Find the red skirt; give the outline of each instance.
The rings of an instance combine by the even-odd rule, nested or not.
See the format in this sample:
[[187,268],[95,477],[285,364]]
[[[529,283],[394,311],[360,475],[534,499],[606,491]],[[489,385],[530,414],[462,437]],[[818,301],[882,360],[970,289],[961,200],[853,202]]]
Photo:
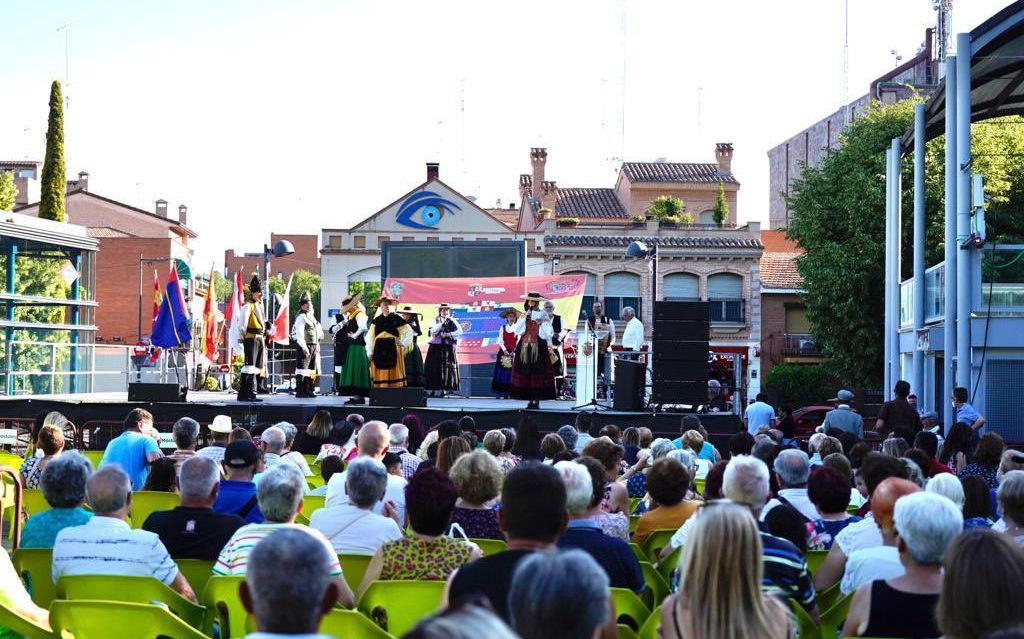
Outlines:
[[522,339],[516,348],[513,360],[511,380],[511,396],[516,399],[532,401],[556,398],[554,367],[551,360],[551,354],[545,341],[538,339],[536,356],[530,362],[524,355],[524,344]]

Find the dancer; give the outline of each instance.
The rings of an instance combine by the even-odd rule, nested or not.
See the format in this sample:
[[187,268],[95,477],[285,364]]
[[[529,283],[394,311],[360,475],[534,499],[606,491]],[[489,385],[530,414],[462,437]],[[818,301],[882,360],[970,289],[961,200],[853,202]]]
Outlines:
[[404,305],[399,313],[407,322],[413,333],[411,346],[407,348],[404,357],[405,362],[407,387],[423,387],[425,383],[424,376],[424,363],[422,354],[418,346],[418,337],[422,335],[420,324],[422,314],[415,312],[410,305]]
[[607,387],[612,377],[612,372],[611,368],[612,358],[606,357],[606,353],[610,352],[612,347],[615,343],[615,325],[611,318],[605,316],[603,304],[597,300],[592,306],[592,315],[587,320],[589,330],[597,332],[606,332],[605,336],[597,339],[597,373],[599,377],[598,392],[599,398],[605,398],[607,394]]
[[443,396],[445,392],[459,389],[459,373],[456,349],[459,337],[462,333],[462,327],[451,315],[451,307],[444,302],[438,308],[438,314],[428,332],[431,338],[429,344],[425,362],[425,388],[430,391],[431,396],[438,394]]
[[539,401],[545,399],[555,399],[554,374],[550,351],[550,341],[553,334],[550,317],[538,308],[545,299],[539,293],[531,292],[521,298],[524,302],[524,314],[516,322],[515,329],[519,339],[514,355],[511,382],[512,388],[511,396],[516,399],[528,400],[527,408],[539,408]]
[[498,349],[492,381],[492,391],[498,393],[500,398],[508,398],[511,387],[513,356],[518,338],[515,327],[518,317],[518,310],[511,308],[501,312],[499,316],[505,319],[506,323],[499,329],[497,339]]
[[291,333],[291,338],[295,345],[296,355],[295,384],[295,398],[311,398],[316,396],[315,389],[315,381],[320,371],[319,350],[319,344],[322,333],[322,328],[312,312],[312,301],[308,291],[304,291],[299,301],[300,312],[296,314]]
[[242,307],[239,326],[243,348],[244,361],[240,371],[239,391],[237,397],[238,401],[263,401],[256,396],[258,384],[257,377],[266,376],[266,340],[270,335],[265,318],[262,300],[262,283],[258,275],[254,273],[248,285],[250,300]]
[[565,335],[568,331],[563,329],[561,316],[556,314],[554,304],[550,299],[543,304],[543,309],[551,318],[552,333],[551,344],[552,348],[551,352],[555,378],[556,397],[561,398],[564,396],[564,392],[565,370],[562,345]]
[[412,330],[404,319],[392,311],[392,306],[399,301],[385,293],[380,296],[378,313],[370,323],[367,335],[367,352],[370,363],[370,372],[373,386],[379,388],[402,387],[406,385],[405,367],[403,350],[412,343]]
[[362,293],[357,293],[344,299],[331,330],[335,340],[335,387],[338,395],[351,395],[349,403],[363,403],[365,394],[367,394],[371,383],[365,337],[368,326],[368,320],[365,308],[361,302]]

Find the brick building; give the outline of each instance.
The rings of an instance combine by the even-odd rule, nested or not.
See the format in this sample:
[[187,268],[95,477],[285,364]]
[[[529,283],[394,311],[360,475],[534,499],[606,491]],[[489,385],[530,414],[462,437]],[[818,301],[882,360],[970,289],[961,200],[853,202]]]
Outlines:
[[[315,234],[282,234],[272,233],[268,244],[271,248],[279,239],[291,242],[295,249],[295,253],[289,256],[271,259],[271,273],[275,275],[279,274],[286,279],[295,271],[300,269],[319,275],[321,270],[319,249],[320,237]],[[253,272],[258,271],[263,275],[263,251],[238,254],[232,248],[224,251],[224,275],[230,279],[236,271],[242,271],[246,280]]]

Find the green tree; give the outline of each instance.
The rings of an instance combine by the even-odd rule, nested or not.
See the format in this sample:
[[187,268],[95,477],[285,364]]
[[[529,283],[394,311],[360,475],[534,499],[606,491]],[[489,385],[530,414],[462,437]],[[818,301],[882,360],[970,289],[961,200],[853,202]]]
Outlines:
[[0,174],[0,211],[11,211],[13,209],[18,191],[14,179],[14,174],[10,171],[2,171]]
[[[319,275],[300,269],[293,272],[291,288],[289,296],[289,327],[299,311],[299,299],[304,291],[309,291],[313,304],[313,314],[319,316],[321,279]],[[273,276],[269,281],[269,289],[272,294],[283,295],[287,285],[287,280],[279,276]],[[276,299],[272,304],[272,313],[276,315]],[[326,320],[318,317],[322,324]],[[272,321],[274,317],[270,317],[267,321]]]
[[724,189],[723,183],[719,181],[717,195],[715,205],[713,210],[714,220],[718,226],[723,226],[727,220],[730,212]]
[[230,299],[230,297],[233,287],[233,283],[226,278],[221,272],[215,270],[213,273],[213,281],[215,288],[215,294],[216,302],[220,304],[226,310],[226,305]]
[[686,209],[683,200],[677,197],[668,195],[662,195],[654,199],[650,204],[648,208],[648,213],[658,219],[678,219]]
[[63,100],[60,82],[55,80],[51,86],[49,105],[48,127],[46,137],[46,149],[41,178],[41,198],[38,217],[62,222],[66,220],[65,202],[66,186],[66,171],[64,155],[64,131]]
[[825,369],[820,365],[782,363],[772,367],[763,380],[763,385],[771,400],[779,404],[787,404],[791,406],[802,406],[812,404],[820,404],[833,395],[833,387]]

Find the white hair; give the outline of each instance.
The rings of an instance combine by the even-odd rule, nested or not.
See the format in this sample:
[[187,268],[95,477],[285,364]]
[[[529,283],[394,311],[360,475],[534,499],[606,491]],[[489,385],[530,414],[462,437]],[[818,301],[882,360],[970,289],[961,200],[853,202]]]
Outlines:
[[569,461],[561,461],[554,465],[555,470],[559,472],[565,485],[567,494],[566,509],[571,514],[581,514],[588,509],[593,493],[593,483],[589,470],[581,464]]
[[822,432],[817,432],[810,436],[808,443],[808,451],[813,454],[819,450],[822,441],[828,437]]
[[202,499],[208,497],[220,480],[221,473],[219,465],[212,458],[197,455],[188,458],[182,465],[179,472],[179,488],[181,496]]
[[267,446],[267,452],[277,454],[281,453],[285,447],[287,439],[284,430],[277,426],[271,426],[264,431],[260,437],[260,441]]
[[678,461],[687,471],[692,473],[696,466],[696,455],[691,450],[685,449],[674,449],[667,454],[666,457]]
[[271,633],[298,632],[315,632],[318,625],[322,602],[331,579],[330,568],[332,557],[323,543],[307,530],[296,527],[275,531],[257,543],[250,554],[245,578],[253,603],[253,614],[261,628]]
[[406,425],[399,423],[394,423],[389,426],[389,441],[392,446],[397,446],[406,444],[409,434],[409,430]]
[[669,440],[665,438],[657,438],[652,442],[650,447],[652,460],[655,460],[665,456],[673,450],[675,450],[674,444]]
[[917,492],[901,497],[896,501],[894,509],[894,527],[905,544],[912,559],[918,564],[940,564],[951,541],[963,531],[963,514],[950,499],[928,492]]
[[954,474],[944,472],[936,475],[927,481],[925,488],[926,492],[937,494],[947,498],[959,509],[962,510],[965,502],[965,495],[961,481]]
[[387,471],[383,463],[373,458],[364,456],[353,459],[349,464],[345,473],[345,488],[350,501],[359,508],[368,509],[380,502],[385,492],[387,484]]
[[266,521],[276,523],[288,522],[297,512],[304,495],[306,486],[305,479],[302,473],[296,465],[288,463],[279,463],[272,466],[261,475],[257,487],[257,498],[259,507]]
[[745,504],[755,509],[762,508],[767,502],[769,495],[769,473],[767,465],[761,460],[748,455],[738,455],[729,461],[723,474],[723,492],[726,498],[739,503]]
[[522,639],[543,639],[549,637],[564,639],[590,639],[610,616],[609,580],[606,572],[589,553],[577,549],[555,552],[536,552],[520,561],[515,571],[509,591],[508,606],[513,627]]
[[808,455],[801,450],[785,449],[778,454],[773,465],[778,476],[784,486],[801,486],[807,483],[810,472],[810,465]]

